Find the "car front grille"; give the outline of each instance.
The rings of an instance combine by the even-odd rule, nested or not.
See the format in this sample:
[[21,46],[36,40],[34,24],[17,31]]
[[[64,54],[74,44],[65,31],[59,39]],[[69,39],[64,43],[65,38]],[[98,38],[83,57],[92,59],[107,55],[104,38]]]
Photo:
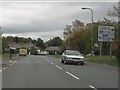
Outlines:
[[80,60],[80,58],[70,58],[76,60]]

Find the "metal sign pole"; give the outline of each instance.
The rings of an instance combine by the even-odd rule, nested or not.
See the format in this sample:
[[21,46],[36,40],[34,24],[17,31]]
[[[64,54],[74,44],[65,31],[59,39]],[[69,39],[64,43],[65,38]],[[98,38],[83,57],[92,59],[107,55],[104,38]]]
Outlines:
[[102,56],[102,42],[100,42],[100,56]]
[[110,61],[112,61],[112,43],[110,43]]

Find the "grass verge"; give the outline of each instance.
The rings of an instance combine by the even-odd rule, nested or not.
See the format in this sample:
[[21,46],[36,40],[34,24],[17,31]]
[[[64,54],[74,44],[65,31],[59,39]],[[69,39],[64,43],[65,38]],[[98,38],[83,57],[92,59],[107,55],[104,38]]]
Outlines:
[[[112,56],[112,60],[110,60],[110,56],[85,56],[87,62],[88,61],[93,62],[101,64],[106,64],[112,66],[118,66],[118,61],[115,56]],[[119,64],[119,66],[120,66],[120,65]]]
[[[0,57],[5,58],[10,58],[10,54],[4,54],[0,55]],[[17,56],[14,54],[12,54],[12,57]]]
[[57,58],[61,58],[61,55],[51,55],[52,57]]

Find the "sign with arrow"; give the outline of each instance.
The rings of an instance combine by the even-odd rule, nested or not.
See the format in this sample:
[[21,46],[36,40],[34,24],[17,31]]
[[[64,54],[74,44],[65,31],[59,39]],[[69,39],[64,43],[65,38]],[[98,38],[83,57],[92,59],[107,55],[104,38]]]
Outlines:
[[103,42],[113,42],[114,40],[114,33],[115,29],[114,31],[114,26],[98,26],[98,41]]

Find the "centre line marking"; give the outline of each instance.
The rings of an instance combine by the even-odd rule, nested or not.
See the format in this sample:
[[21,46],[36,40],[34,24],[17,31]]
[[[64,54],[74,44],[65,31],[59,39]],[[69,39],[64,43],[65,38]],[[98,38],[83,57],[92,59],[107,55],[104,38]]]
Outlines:
[[76,76],[67,71],[66,72],[66,73],[78,80],[80,79]]
[[14,63],[18,62],[16,61],[12,62]]
[[89,87],[95,90],[99,90],[97,89],[93,86],[92,85],[88,85]]
[[5,69],[7,68],[3,68],[3,70]]
[[14,61],[12,60],[10,61],[8,62],[10,62]]
[[10,64],[11,67],[13,64]]
[[50,63],[53,65],[54,65],[52,62]]
[[62,70],[62,68],[56,65],[57,68],[61,70]]

